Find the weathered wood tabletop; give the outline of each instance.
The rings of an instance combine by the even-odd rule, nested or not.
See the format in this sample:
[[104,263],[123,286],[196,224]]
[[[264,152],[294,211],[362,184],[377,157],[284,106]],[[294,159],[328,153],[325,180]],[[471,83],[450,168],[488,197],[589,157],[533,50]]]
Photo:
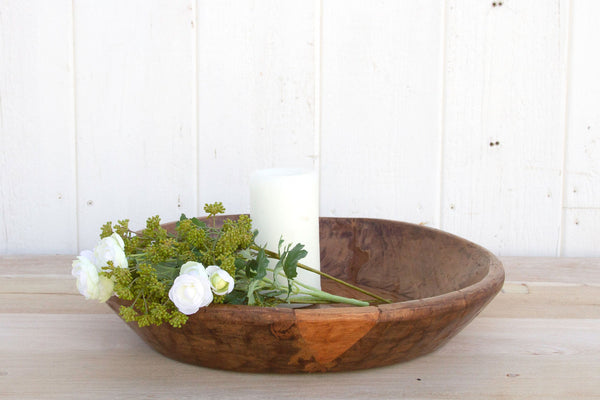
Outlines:
[[284,375],[250,374],[213,370],[172,361],[151,350],[104,304],[86,300],[78,294],[70,273],[72,256],[2,256],[0,260],[0,399],[151,399],[233,398],[253,399],[308,398],[331,399],[365,398],[376,399],[600,399],[600,258],[502,258],[506,272],[505,288],[476,319],[439,351],[412,361],[387,367],[347,373]]

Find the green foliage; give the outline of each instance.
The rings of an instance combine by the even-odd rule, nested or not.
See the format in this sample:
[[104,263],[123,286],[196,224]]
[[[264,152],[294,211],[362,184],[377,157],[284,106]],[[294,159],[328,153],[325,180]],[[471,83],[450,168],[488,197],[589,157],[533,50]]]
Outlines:
[[121,236],[122,238],[129,237],[131,232],[130,232],[128,224],[129,224],[129,219],[124,219],[126,220],[119,220],[115,226],[114,227],[115,232]]
[[304,245],[300,244],[297,244],[290,250],[291,245],[288,245],[283,255],[280,255],[280,260],[282,264],[283,268],[285,274],[288,279],[294,279],[297,275],[297,268],[298,262],[308,254],[306,250],[304,250]]
[[106,222],[101,228],[100,238],[103,239],[103,238],[111,236],[113,234],[112,223],[110,222]]
[[[217,265],[236,279],[233,292],[223,296],[214,295],[213,303],[271,306],[290,300],[290,295],[300,291],[293,281],[297,274],[298,261],[307,255],[302,244],[283,246],[283,240],[279,244],[278,255],[279,261],[274,269],[269,269],[269,258],[274,254],[256,246],[254,239],[258,232],[252,230],[252,220],[244,214],[236,220],[225,219],[218,228],[215,216],[226,211],[221,202],[206,205],[204,209],[212,220],[212,225],[195,218],[188,218],[182,214],[173,231],[168,231],[162,226],[158,215],[148,218],[144,229],[138,233],[130,231],[128,219],[119,221],[114,226],[109,221],[101,227],[101,237],[107,237],[116,232],[123,238],[129,268],[113,268],[111,264],[100,273],[114,281],[114,293],[129,304],[120,307],[120,315],[125,321],[138,323],[139,327],[153,324],[160,325],[165,322],[175,327],[180,327],[188,321],[188,316],[180,312],[168,296],[169,291],[180,271],[182,265],[189,261],[200,262],[206,266]],[[286,279],[288,284],[283,286],[275,279],[278,275]],[[308,294],[317,296],[316,292]]]
[[135,296],[134,295],[131,286],[132,280],[133,280],[130,268],[115,268],[106,274],[112,276],[114,283],[114,290],[117,296],[122,299],[127,300],[133,300]]
[[184,325],[187,321],[188,320],[188,316],[182,313],[177,310],[174,311],[170,313],[169,322],[173,327],[179,328]]
[[224,213],[225,212],[225,208],[221,202],[216,202],[212,204],[205,204],[204,209],[204,210],[208,215],[210,217],[220,214]]
[[[127,306],[121,307],[120,313],[124,320],[137,322],[139,326],[158,325],[167,322],[174,326],[182,326],[187,320],[187,316],[178,311],[168,296],[168,292],[179,272],[182,265],[189,261],[202,262],[205,266],[217,265],[232,276],[236,275],[237,265],[245,265],[252,253],[249,249],[254,244],[251,220],[247,215],[241,216],[236,220],[227,219],[223,221],[222,227],[210,226],[196,218],[188,218],[182,214],[173,232],[169,232],[163,227],[159,216],[154,216],[147,219],[145,228],[137,234],[129,230],[129,220],[122,220],[114,225],[109,221],[101,227],[101,237],[107,237],[116,232],[123,238],[130,268],[108,268],[102,273],[114,281],[114,291],[119,298],[132,302]],[[205,210],[211,218],[226,211],[221,202],[205,205]],[[263,251],[260,257],[260,277],[265,277],[268,261]],[[222,296],[214,295],[213,303],[229,303],[231,296]],[[237,304],[243,303],[247,296],[241,301],[236,300]]]

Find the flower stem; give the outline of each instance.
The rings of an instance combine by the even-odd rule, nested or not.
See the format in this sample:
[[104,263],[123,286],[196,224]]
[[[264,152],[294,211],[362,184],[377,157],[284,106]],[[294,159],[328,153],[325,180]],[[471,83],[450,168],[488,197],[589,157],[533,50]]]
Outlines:
[[[364,301],[335,295],[328,293],[311,286],[295,280],[292,283],[296,286],[296,291],[294,295],[288,298],[290,302],[301,303],[316,303],[320,302],[333,303],[344,303],[362,307],[371,305],[366,301]],[[284,273],[280,272],[278,275],[285,279],[287,278]],[[273,277],[273,283],[276,283],[276,277]],[[304,295],[307,297],[302,297],[299,295]],[[298,289],[303,288],[307,290]]]
[[[309,303],[314,304],[319,304],[326,303],[324,304],[335,303],[343,303],[351,305],[358,306],[362,307],[371,305],[368,302],[359,300],[330,295],[332,297],[324,297],[322,298],[317,296],[312,293],[307,294],[304,292],[300,292],[298,296],[290,297],[289,302],[292,303],[296,303],[305,304]],[[300,295],[306,295],[303,297]],[[328,293],[322,292],[326,294]]]
[[[346,282],[333,276],[320,271],[300,263],[296,264],[302,269],[312,272],[324,277],[332,280],[338,283],[369,296],[374,298],[384,303],[392,303],[392,301],[386,299],[379,296],[368,291]],[[280,259],[278,253],[273,252],[269,250],[263,249],[266,255],[272,258]],[[261,250],[256,246],[251,246],[255,250]]]

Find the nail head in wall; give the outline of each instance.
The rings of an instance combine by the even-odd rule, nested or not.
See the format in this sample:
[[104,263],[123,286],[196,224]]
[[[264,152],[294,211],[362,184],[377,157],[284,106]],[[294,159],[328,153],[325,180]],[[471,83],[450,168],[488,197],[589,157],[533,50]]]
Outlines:
[[89,206],[92,206],[94,204],[93,200],[88,200],[86,204]]

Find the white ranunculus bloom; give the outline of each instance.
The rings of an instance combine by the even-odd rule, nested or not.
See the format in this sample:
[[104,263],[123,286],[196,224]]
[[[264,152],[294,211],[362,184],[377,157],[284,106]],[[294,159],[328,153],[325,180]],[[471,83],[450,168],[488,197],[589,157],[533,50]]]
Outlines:
[[207,274],[189,274],[185,273],[176,278],[169,292],[169,297],[181,313],[188,315],[196,313],[202,307],[209,305],[213,301],[213,296],[208,279]]
[[206,270],[202,263],[191,261],[189,261],[182,265],[182,266],[180,270],[180,275],[182,275],[186,274],[200,276],[198,275],[203,275],[208,277]]
[[72,264],[72,275],[77,278],[76,284],[79,292],[87,298],[85,299],[94,299],[104,303],[113,294],[114,283],[109,279],[103,276],[99,276],[99,269],[94,263],[93,254],[88,250],[82,252]]
[[114,267],[121,268],[127,268],[128,266],[127,258],[124,251],[124,243],[122,238],[117,233],[113,233],[111,236],[103,238],[94,249],[95,264],[100,268],[108,265],[108,261],[112,261]]
[[99,276],[99,282],[98,291],[96,299],[100,302],[105,302],[113,295],[114,291],[114,282],[110,279],[104,276]]
[[90,271],[95,271],[97,276],[97,268],[94,261],[93,253],[88,250],[83,250],[80,254],[72,263],[72,274],[74,277],[78,277],[82,274],[86,274]]
[[233,278],[229,273],[217,266],[212,265],[206,268],[206,272],[208,275],[211,287],[213,292],[217,295],[224,295],[230,293],[234,288],[235,283]]

